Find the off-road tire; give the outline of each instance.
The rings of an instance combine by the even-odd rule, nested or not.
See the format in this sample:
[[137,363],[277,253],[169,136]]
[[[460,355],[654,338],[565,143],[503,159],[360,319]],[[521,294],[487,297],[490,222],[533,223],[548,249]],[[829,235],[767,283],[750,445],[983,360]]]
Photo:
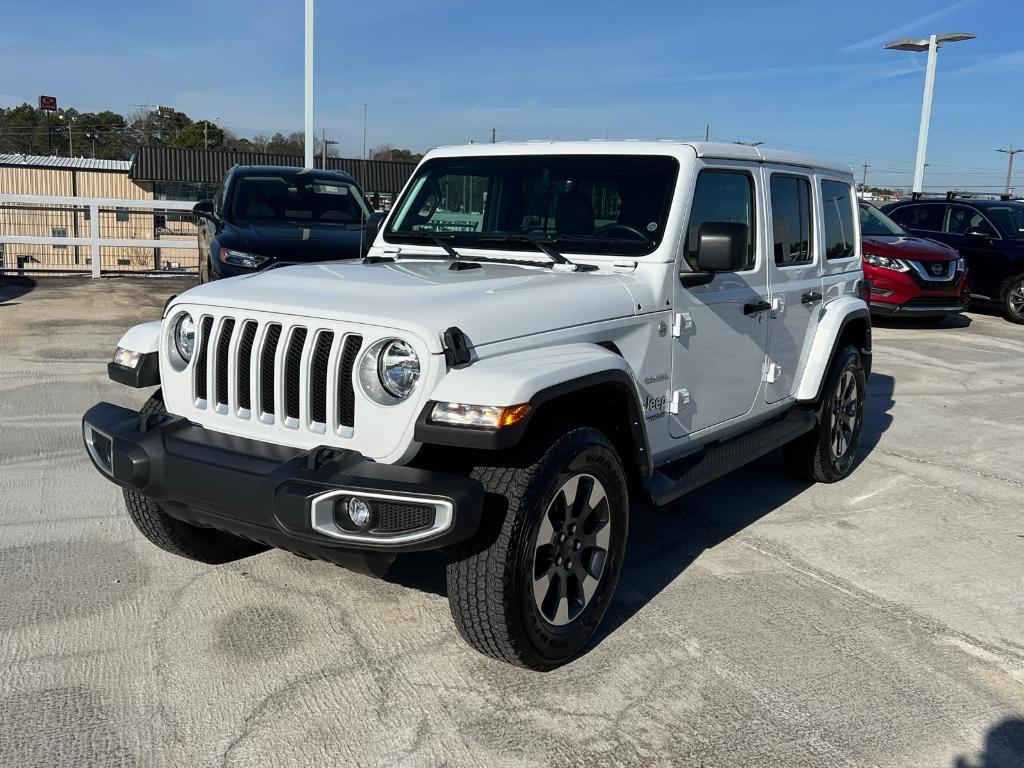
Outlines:
[[[862,431],[866,386],[863,363],[859,350],[854,345],[846,345],[837,351],[829,370],[816,411],[817,421],[815,428],[784,446],[784,455],[787,469],[797,477],[811,482],[833,483],[843,479],[849,474],[854,465]],[[850,372],[857,387],[855,426],[849,439],[847,449],[838,462],[832,447],[832,415],[836,402],[839,382],[846,372]]]
[[1024,293],[1024,274],[1009,277],[1004,284],[1002,292],[1002,301],[1004,317],[1011,322],[1024,325],[1024,305],[1020,305],[1020,300]]
[[[552,669],[574,658],[588,642],[606,611],[619,578],[627,538],[629,502],[626,477],[619,457],[609,439],[597,429],[574,427],[545,442],[529,456],[512,466],[478,466],[471,474],[483,484],[486,492],[481,528],[476,536],[456,551],[447,569],[447,590],[451,612],[460,635],[477,651],[494,659],[540,671]],[[532,587],[534,558],[543,518],[548,517],[549,506],[565,483],[584,473],[598,479],[608,499],[610,535],[602,573],[592,596],[576,617],[560,627],[549,623],[538,608]]]
[[[167,552],[186,558],[209,564],[218,564],[242,558],[264,551],[266,547],[218,530],[194,526],[174,518],[163,511],[158,503],[136,492],[125,489],[123,493],[126,510],[137,528],[146,539]],[[157,390],[139,412],[145,416],[166,412],[161,391]]]

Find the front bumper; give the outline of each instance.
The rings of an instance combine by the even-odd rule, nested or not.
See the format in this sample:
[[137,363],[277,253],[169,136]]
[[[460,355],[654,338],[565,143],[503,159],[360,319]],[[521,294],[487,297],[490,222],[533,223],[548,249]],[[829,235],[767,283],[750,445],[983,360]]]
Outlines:
[[969,302],[961,302],[958,297],[948,298],[942,298],[926,297],[910,299],[900,304],[896,304],[873,297],[871,304],[871,313],[881,316],[888,316],[897,315],[911,317],[934,317],[945,316],[965,312],[969,306]]
[[[214,528],[311,557],[349,564],[343,556],[345,552],[380,554],[440,548],[469,538],[479,526],[484,493],[479,481],[462,476],[374,462],[353,451],[326,447],[304,450],[213,432],[180,417],[163,414],[145,415],[107,403],[98,403],[83,416],[83,439],[94,466],[114,483],[157,501],[167,514],[190,524]],[[357,531],[336,505],[348,495],[364,499],[375,512],[367,530]]]

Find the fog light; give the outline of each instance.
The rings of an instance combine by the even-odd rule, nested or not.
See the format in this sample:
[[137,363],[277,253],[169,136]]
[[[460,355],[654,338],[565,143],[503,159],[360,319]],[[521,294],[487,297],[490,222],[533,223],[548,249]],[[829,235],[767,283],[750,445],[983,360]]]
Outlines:
[[346,517],[349,525],[345,527],[353,527],[360,530],[366,529],[370,525],[372,518],[372,510],[369,504],[361,498],[355,497],[344,497],[341,504],[342,509]]

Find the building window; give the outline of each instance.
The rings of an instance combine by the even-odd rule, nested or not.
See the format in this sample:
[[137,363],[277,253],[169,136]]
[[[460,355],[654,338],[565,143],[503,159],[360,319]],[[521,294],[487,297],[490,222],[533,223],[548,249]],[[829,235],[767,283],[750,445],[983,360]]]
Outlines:
[[824,224],[825,254],[828,259],[838,259],[852,257],[855,252],[855,245],[853,241],[855,234],[853,216],[854,195],[849,184],[837,181],[823,180],[821,186]]
[[216,193],[218,185],[213,183],[164,181],[154,181],[154,198],[160,200],[190,201],[211,200]]
[[[67,237],[67,227],[51,227],[51,237],[58,238]],[[57,244],[53,245],[53,250],[66,250],[66,244]]]
[[130,220],[129,211],[127,208],[119,207],[116,210],[116,222],[127,222]]
[[808,263],[812,261],[811,242],[810,184],[808,179],[794,176],[772,175],[770,185],[774,255],[776,264],[780,266]]

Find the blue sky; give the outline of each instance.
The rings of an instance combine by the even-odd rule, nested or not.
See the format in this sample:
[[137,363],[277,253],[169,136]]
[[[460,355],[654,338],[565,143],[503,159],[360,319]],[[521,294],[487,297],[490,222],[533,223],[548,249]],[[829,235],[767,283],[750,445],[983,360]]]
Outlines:
[[[940,51],[926,181],[927,186],[1001,186],[1007,159],[996,148],[1024,144],[1024,100],[1020,97],[1024,62],[1024,4],[1016,0],[903,0],[899,2],[757,1],[675,2],[395,0],[359,3],[317,0],[316,127],[340,142],[341,155],[358,156],[362,149],[363,102],[368,103],[368,142],[424,150],[436,145],[488,140],[494,126],[500,140],[596,138],[697,138],[709,123],[713,139],[764,140],[772,147],[826,151],[856,166],[869,162],[868,183],[909,185],[916,142],[926,55],[882,50],[891,37],[950,31],[976,32],[978,40],[950,45]],[[45,92],[80,110],[112,109],[125,112],[142,103],[171,105],[197,118],[215,118],[242,135],[302,129],[302,0],[189,0],[134,3],[0,0],[0,107],[33,100]],[[1015,178],[1024,189],[1024,158]]]

